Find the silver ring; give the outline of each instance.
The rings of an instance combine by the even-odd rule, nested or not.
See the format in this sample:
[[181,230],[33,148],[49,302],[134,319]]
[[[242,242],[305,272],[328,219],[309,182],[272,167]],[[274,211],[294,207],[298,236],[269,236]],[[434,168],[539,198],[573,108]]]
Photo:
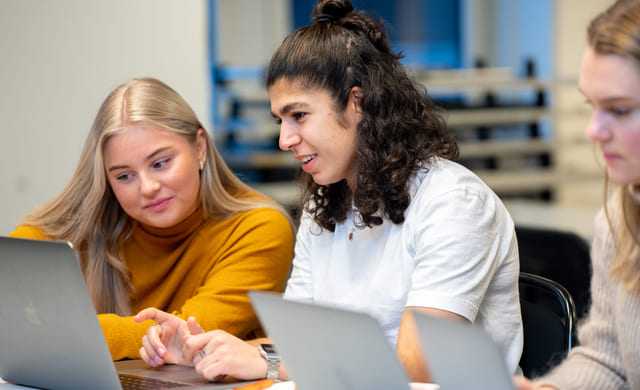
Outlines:
[[200,357],[203,358],[206,356],[206,351],[203,349],[201,349],[199,353]]

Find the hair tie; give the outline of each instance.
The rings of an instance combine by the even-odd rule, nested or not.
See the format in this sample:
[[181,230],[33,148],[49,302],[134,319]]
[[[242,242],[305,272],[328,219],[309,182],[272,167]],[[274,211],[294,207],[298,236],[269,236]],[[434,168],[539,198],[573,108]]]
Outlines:
[[320,14],[315,18],[316,23],[327,22],[333,22],[333,18],[334,19],[331,15],[325,14]]

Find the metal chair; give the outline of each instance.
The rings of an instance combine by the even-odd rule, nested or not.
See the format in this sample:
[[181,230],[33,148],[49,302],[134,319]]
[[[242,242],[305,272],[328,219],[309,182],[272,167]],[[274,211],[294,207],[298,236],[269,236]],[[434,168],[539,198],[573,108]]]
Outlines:
[[[568,291],[560,284],[542,276],[521,272],[519,278],[520,299],[524,332],[524,347],[520,362],[521,367],[525,376],[530,377],[542,374],[559,362],[572,348],[575,334],[576,314],[576,309],[572,298]],[[563,316],[557,315],[559,311]]]
[[[574,301],[578,320],[584,317],[588,311],[591,299],[591,259],[588,242],[580,236],[572,232],[537,227],[521,226],[516,226],[516,234],[518,238],[518,245],[520,252],[520,271],[542,276],[557,282],[567,289]],[[559,311],[557,315],[563,315]]]
[[[590,290],[591,269],[590,250],[588,242],[582,237],[572,232],[537,227],[521,226],[516,226],[520,259],[520,271],[541,276],[560,283],[571,295],[574,301],[578,320],[584,317],[588,311],[591,297]],[[557,315],[563,315],[559,311]]]

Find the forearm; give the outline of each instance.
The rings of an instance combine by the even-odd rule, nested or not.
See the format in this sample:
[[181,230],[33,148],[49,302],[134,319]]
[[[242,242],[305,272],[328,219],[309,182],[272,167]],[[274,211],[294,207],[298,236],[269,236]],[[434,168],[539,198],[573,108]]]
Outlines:
[[405,311],[402,318],[401,327],[398,337],[398,342],[396,350],[398,358],[404,367],[412,382],[431,382],[431,377],[426,367],[427,367],[419,340],[416,327],[412,317],[409,312]]
[[416,324],[413,317],[413,313],[417,311],[429,315],[436,316],[453,321],[467,321],[464,318],[454,313],[437,309],[418,307],[406,307],[403,313],[399,330],[396,351],[399,359],[405,368],[412,382],[424,382],[429,383],[433,381],[428,368],[428,361],[425,360]]

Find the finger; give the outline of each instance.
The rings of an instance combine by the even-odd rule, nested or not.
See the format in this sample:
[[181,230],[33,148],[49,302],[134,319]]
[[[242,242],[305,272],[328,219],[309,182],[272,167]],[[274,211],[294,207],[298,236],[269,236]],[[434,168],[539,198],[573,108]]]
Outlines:
[[164,358],[166,354],[166,347],[164,343],[161,338],[163,332],[163,328],[161,324],[157,324],[150,326],[147,330],[147,335],[148,341],[150,346],[159,357]]
[[187,320],[187,325],[189,330],[191,334],[195,335],[205,333],[204,329],[199,325],[195,318],[195,317],[190,316]]
[[159,354],[158,349],[151,344],[150,339],[146,334],[142,339],[143,348],[149,359],[155,363],[151,365],[156,366],[164,364],[164,354]]
[[205,356],[208,351],[206,351],[205,348],[211,339],[210,333],[202,333],[200,334],[186,337],[184,342],[183,349],[183,356],[187,359],[191,361],[195,364],[197,364],[201,361],[203,357],[200,353],[200,351],[204,351]]
[[153,367],[157,367],[157,363],[152,359],[149,356],[145,348],[146,347],[141,347],[139,351],[140,358],[147,364]]
[[206,358],[207,353],[206,349],[206,345],[205,347],[201,349],[198,353],[199,357],[202,359]]
[[195,366],[196,371],[205,378],[210,381],[218,381],[227,376],[221,373],[221,366],[212,356],[208,356]]
[[152,319],[156,316],[158,309],[154,308],[146,308],[138,312],[134,317],[134,321],[137,322],[142,322],[146,320]]
[[141,322],[147,320],[152,320],[158,323],[161,323],[168,320],[172,318],[172,315],[158,309],[152,307],[141,310],[138,314],[135,315],[134,320],[137,322]]

